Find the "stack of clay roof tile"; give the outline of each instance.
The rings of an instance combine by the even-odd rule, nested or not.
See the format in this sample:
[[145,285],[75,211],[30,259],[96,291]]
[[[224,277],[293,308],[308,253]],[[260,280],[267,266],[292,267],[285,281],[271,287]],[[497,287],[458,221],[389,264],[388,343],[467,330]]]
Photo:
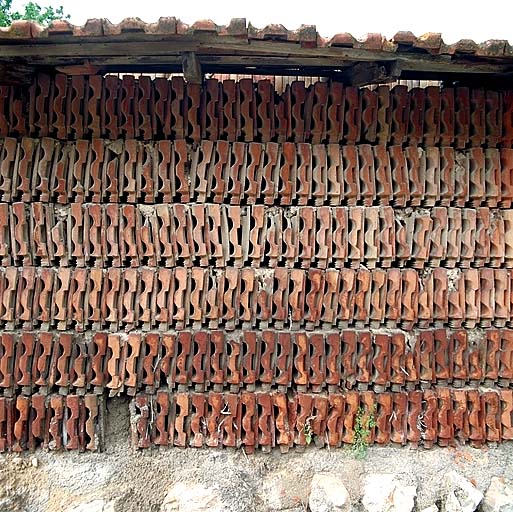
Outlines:
[[198,142],[202,140],[237,142],[289,142],[319,144],[423,145],[426,150],[432,146],[451,147],[458,149],[481,147],[511,147],[513,139],[513,91],[497,91],[464,87],[431,87],[409,89],[405,86],[368,88],[344,87],[339,83],[318,81],[308,87],[302,82],[293,82],[278,94],[270,80],[243,79],[239,81],[208,79],[202,85],[187,83],[176,75],[172,79],[126,76],[74,76],[70,78],[58,73],[54,78],[40,74],[29,89],[13,86],[0,86],[0,135],[53,137],[63,141],[87,138],[134,139],[145,141],[166,139]]
[[0,91],[0,436],[0,451],[43,448],[98,449],[103,445],[104,404],[115,395],[130,395],[134,446],[222,446],[267,449],[352,444],[356,418],[375,416],[368,442],[444,446],[468,442],[475,445],[513,440],[513,92],[460,87],[415,89],[379,87],[374,90],[345,87],[336,82],[294,83],[279,95],[269,82],[207,80],[203,86],[186,84],[182,79],[39,76],[29,89],[3,87]]

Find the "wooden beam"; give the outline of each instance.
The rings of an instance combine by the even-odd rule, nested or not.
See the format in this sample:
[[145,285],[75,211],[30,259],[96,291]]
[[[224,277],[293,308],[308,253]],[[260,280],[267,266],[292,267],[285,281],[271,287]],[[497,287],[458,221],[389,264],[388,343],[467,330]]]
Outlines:
[[346,70],[339,74],[339,80],[343,81],[345,84],[353,86],[360,86],[379,83],[385,83],[393,81],[399,78],[401,74],[400,66],[397,62],[389,63],[364,63],[358,62]]
[[28,58],[35,57],[42,59],[53,57],[74,57],[89,58],[128,55],[179,55],[183,52],[194,52],[198,55],[246,55],[304,57],[316,57],[323,56],[339,59],[370,61],[377,60],[383,61],[396,59],[396,54],[392,52],[363,50],[354,48],[338,47],[326,47],[306,48],[295,42],[279,41],[238,40],[234,38],[225,38],[202,36],[176,36],[165,39],[161,38],[137,41],[133,38],[125,42],[100,40],[99,42],[83,40],[79,43],[72,37],[67,41],[58,42],[54,40],[45,43],[17,44],[0,44],[0,55],[4,58],[16,57],[21,58]]
[[199,60],[194,52],[182,52],[181,56],[182,68],[185,80],[189,83],[194,84],[201,84],[203,81],[203,76],[201,66]]

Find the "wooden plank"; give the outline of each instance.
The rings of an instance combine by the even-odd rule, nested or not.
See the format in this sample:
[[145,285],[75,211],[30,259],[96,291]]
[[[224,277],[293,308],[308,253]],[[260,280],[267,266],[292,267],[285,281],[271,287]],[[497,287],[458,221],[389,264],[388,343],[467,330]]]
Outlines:
[[76,42],[76,38],[70,38],[70,41],[60,43],[50,39],[46,43],[18,44],[0,44],[0,54],[2,58],[39,56],[41,58],[56,56],[65,57],[88,56],[89,58],[105,56],[121,56],[129,52],[133,55],[176,55],[188,51],[194,52],[198,55],[213,53],[217,55],[262,55],[315,57],[322,56],[344,59],[368,61],[377,60],[395,60],[397,55],[393,52],[363,50],[354,48],[336,47],[306,48],[295,42],[281,41],[255,41],[239,40],[235,38],[199,37],[175,36],[156,40],[138,41],[134,38],[125,42],[109,41],[90,42],[84,41]]
[[374,51],[341,47],[303,48],[297,43],[278,41],[243,41],[231,42],[232,38],[206,37],[189,39],[182,35],[174,40],[116,42],[51,44],[15,45],[0,45],[1,60],[5,62],[12,58],[22,59],[29,63],[54,65],[54,57],[61,62],[67,57],[89,59],[91,64],[103,65],[95,59],[121,59],[125,56],[148,58],[169,57],[180,57],[182,52],[193,52],[204,62],[209,59],[221,59],[226,64],[235,64],[258,65],[259,61],[273,57],[280,61],[287,60],[292,64],[303,65],[306,59],[322,59],[324,65],[335,67],[344,62],[377,62],[396,61],[401,63],[402,69],[424,69],[432,71],[449,72],[453,69],[470,73],[489,73],[513,66],[513,59],[502,59],[487,63],[486,59],[452,57],[447,55],[428,55],[400,52]]

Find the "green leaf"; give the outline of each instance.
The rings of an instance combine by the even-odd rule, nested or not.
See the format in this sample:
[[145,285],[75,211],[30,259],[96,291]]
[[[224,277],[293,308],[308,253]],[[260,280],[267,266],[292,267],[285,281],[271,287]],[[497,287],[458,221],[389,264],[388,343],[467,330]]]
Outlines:
[[357,459],[362,459],[366,457],[369,443],[369,437],[371,433],[371,429],[376,426],[375,413],[376,407],[375,405],[370,411],[366,413],[363,407],[359,407],[356,415],[354,425],[354,435],[352,447],[352,451]]
[[64,13],[64,7],[60,6],[54,9],[53,7],[42,7],[35,2],[29,1],[24,7],[24,12],[12,11],[12,0],[0,0],[0,27],[10,26],[13,21],[22,20],[34,21],[44,26],[50,25],[53,21],[61,19],[70,19],[69,15]]

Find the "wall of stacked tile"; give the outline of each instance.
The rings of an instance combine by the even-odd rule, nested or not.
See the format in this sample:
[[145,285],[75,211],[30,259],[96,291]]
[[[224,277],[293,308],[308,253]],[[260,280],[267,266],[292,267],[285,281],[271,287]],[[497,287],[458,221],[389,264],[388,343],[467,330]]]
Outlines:
[[247,451],[306,446],[312,435],[316,446],[352,444],[357,415],[375,416],[369,442],[378,444],[449,445],[468,442],[475,446],[513,440],[513,92],[450,87],[360,89],[329,82],[294,82],[278,95],[270,81],[207,79],[203,86],[184,83],[182,78],[37,76],[30,88],[0,87],[0,451],[35,449],[100,450],[107,404],[112,395],[129,395],[134,446],[242,447]]

